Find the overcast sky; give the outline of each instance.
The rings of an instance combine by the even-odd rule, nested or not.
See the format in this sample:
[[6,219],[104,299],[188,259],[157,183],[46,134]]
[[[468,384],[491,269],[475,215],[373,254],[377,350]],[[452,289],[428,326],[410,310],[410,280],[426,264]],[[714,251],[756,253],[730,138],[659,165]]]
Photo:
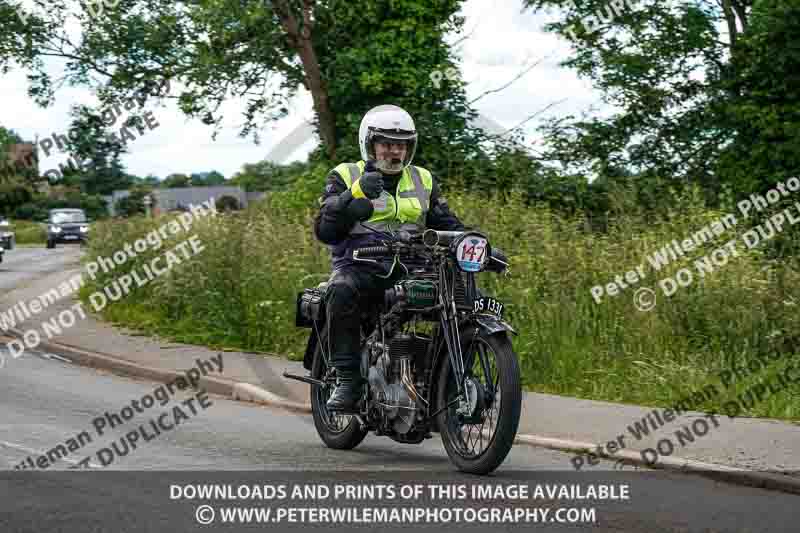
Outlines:
[[[598,95],[585,80],[579,80],[573,72],[558,65],[571,51],[565,41],[543,31],[543,26],[553,18],[521,11],[522,0],[468,0],[464,5],[465,32],[473,34],[457,48],[469,97],[473,98],[488,90],[501,86],[518,74],[526,65],[545,57],[549,58],[501,93],[487,95],[474,104],[481,113],[505,128],[516,126],[529,115],[556,101],[567,99],[541,118],[579,111],[600,103]],[[122,157],[129,173],[141,176],[153,174],[161,178],[176,172],[187,173],[217,170],[229,178],[245,164],[263,160],[274,145],[305,120],[312,118],[311,97],[306,93],[299,95],[293,103],[290,116],[260,131],[261,144],[257,145],[251,140],[238,137],[241,105],[234,101],[226,103],[226,125],[215,141],[211,139],[212,128],[184,117],[172,102],[151,109],[160,126],[142,135],[133,130],[137,138],[128,142],[129,152]],[[27,95],[28,84],[24,71],[15,71],[0,78],[0,125],[16,130],[26,139],[50,137],[52,133],[65,133],[70,122],[68,114],[71,105],[82,103],[93,106],[97,101],[89,90],[62,88],[56,95],[55,105],[45,109],[38,106]],[[48,158],[41,152],[40,171],[45,171],[66,160],[65,154],[53,150]],[[290,159],[302,159],[313,144],[313,140],[294,152]],[[533,120],[524,129],[531,134],[527,142],[536,143],[533,130],[539,120]],[[60,63],[53,62],[51,72],[59,73]],[[30,10],[33,0],[23,0]]]

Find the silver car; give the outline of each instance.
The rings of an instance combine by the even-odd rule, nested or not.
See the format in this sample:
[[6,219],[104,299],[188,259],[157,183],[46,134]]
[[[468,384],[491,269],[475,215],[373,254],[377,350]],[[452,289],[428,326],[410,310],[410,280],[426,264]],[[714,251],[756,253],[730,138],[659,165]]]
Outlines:
[[15,234],[11,229],[10,224],[8,220],[0,216],[0,247],[6,250],[10,250],[13,249],[16,243],[15,238]]

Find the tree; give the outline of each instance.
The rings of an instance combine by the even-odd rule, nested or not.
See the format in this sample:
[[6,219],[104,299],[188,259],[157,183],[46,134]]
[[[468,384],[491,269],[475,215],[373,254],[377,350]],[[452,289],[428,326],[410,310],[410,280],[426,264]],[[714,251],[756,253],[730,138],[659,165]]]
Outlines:
[[[619,110],[608,117],[570,116],[550,122],[545,130],[550,143],[546,158],[560,163],[566,171],[612,177],[616,169],[625,168],[642,177],[656,179],[668,177],[679,183],[698,182],[716,199],[725,182],[742,192],[752,193],[755,185],[771,182],[776,169],[784,165],[775,161],[797,162],[788,152],[796,153],[797,121],[796,108],[797,54],[785,46],[798,36],[797,3],[790,0],[696,0],[674,3],[652,0],[624,4],[595,0],[523,0],[526,6],[535,10],[550,7],[563,8],[566,17],[548,27],[570,41],[576,52],[564,64],[574,68],[602,91],[605,101]],[[769,152],[768,145],[778,139],[785,148],[780,156]]]
[[215,204],[217,209],[221,211],[233,211],[241,209],[239,202],[235,197],[224,195],[216,199]]
[[110,131],[101,115],[87,106],[73,106],[71,113],[72,121],[67,136],[67,151],[71,156],[58,177],[51,179],[51,183],[56,182],[69,186],[79,186],[82,192],[91,195],[109,195],[115,190],[127,189],[133,182],[133,178],[125,172],[120,159],[121,154],[127,152],[125,142]]
[[16,132],[0,126],[0,184],[18,185],[27,184],[34,184],[39,181],[38,172],[38,158],[35,145],[24,141]]
[[[464,19],[457,15],[463,0],[275,0],[269,3],[226,0],[198,3],[167,0],[129,0],[93,20],[82,5],[74,15],[83,29],[80,41],[76,43],[66,29],[65,19],[73,18],[65,0],[53,0],[46,13],[36,13],[24,22],[12,15],[0,19],[0,68],[15,61],[34,72],[31,94],[44,104],[52,99],[53,83],[41,60],[46,57],[66,58],[66,81],[95,87],[103,103],[132,96],[160,98],[165,80],[181,81],[182,93],[173,96],[187,115],[202,119],[206,124],[220,126],[222,103],[234,96],[246,100],[242,135],[254,134],[264,123],[287,116],[290,100],[302,86],[312,94],[317,130],[322,140],[321,155],[330,160],[351,158],[357,152],[355,139],[359,120],[367,108],[390,101],[406,107],[417,119],[426,141],[421,147],[420,160],[445,164],[448,158],[460,157],[480,146],[468,123],[471,113],[459,81],[451,78],[439,89],[430,82],[431,71],[452,69],[455,65],[443,35],[460,30]],[[341,154],[336,153],[341,141],[348,143]]]
[[727,89],[732,96],[723,108],[724,117],[736,133],[721,153],[718,169],[744,192],[765,191],[777,183],[798,175],[800,166],[800,49],[787,43],[796,43],[800,38],[800,4],[787,0],[763,0],[753,6],[746,33],[737,39],[737,53],[731,61],[731,70],[737,74],[729,78]]
[[237,172],[230,181],[232,185],[238,185],[248,191],[263,191],[284,190],[293,182],[293,178],[301,174],[307,170],[308,166],[306,163],[296,162],[286,165],[281,165],[268,161],[260,161],[260,162],[244,165],[241,171]]
[[175,173],[168,175],[160,185],[163,188],[184,188],[189,187],[192,185],[190,177],[185,174],[179,173]]
[[215,170],[210,172],[194,173],[191,174],[191,185],[198,187],[206,187],[223,185],[225,181],[224,175]]
[[129,217],[146,213],[146,208],[144,202],[144,198],[152,191],[145,187],[136,187],[131,190],[128,196],[126,196],[117,201],[114,206],[114,210],[117,216]]

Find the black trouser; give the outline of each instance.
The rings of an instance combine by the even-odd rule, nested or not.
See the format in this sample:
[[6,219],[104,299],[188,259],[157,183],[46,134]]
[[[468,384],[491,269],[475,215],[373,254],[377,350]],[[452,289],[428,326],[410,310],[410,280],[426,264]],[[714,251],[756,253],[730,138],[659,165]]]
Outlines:
[[370,302],[379,304],[386,289],[392,287],[399,278],[398,272],[402,268],[397,268],[390,278],[382,279],[373,271],[360,265],[350,265],[336,270],[331,277],[325,296],[329,337],[322,340],[327,344],[330,351],[332,366],[355,370],[360,369],[360,342],[361,312]]

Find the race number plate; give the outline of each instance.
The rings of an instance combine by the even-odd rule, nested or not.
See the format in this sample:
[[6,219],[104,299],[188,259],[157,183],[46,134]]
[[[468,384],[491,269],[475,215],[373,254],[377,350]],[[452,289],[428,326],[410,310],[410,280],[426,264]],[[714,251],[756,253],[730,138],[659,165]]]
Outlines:
[[474,300],[474,313],[486,313],[493,314],[499,318],[502,318],[504,304],[497,300],[491,297],[482,297]]
[[461,269],[467,272],[478,272],[482,270],[487,259],[486,254],[486,250],[488,242],[485,238],[477,236],[469,236],[459,243],[456,252],[456,257]]

